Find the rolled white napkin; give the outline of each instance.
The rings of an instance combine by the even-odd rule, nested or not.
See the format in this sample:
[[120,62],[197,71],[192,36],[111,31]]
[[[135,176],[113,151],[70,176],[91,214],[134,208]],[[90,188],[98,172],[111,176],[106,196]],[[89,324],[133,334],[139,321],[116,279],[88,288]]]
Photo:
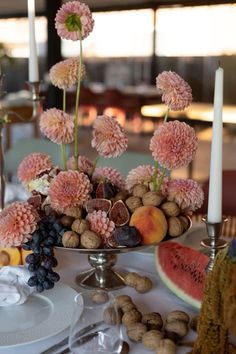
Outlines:
[[27,282],[31,275],[28,269],[24,266],[5,266],[0,269],[0,307],[4,306],[17,305],[23,304],[27,299],[29,295],[35,291],[35,288],[28,285]]

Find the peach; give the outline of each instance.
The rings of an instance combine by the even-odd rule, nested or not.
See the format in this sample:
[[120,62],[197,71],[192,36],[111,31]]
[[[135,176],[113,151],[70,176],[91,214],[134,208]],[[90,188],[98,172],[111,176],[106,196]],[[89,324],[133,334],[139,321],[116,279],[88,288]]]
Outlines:
[[160,209],[153,206],[143,206],[136,209],[132,215],[130,221],[130,226],[135,226],[139,231],[141,235],[142,239],[141,244],[145,245],[156,244],[163,240],[167,232],[167,221],[164,214]]
[[15,266],[21,264],[21,254],[19,249],[15,247],[11,247],[1,248],[0,246],[0,267],[3,266],[10,265]]

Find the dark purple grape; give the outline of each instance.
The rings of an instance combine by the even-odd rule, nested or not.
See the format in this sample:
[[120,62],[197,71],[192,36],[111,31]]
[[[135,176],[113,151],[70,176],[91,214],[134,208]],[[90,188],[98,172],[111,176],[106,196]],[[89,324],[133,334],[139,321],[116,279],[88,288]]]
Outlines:
[[[44,241],[44,243],[43,241],[44,246],[53,246],[55,242],[54,238],[50,237],[47,237]],[[51,234],[51,233],[52,232],[48,233]]]
[[31,243],[25,243],[24,245],[23,243],[21,247],[25,250],[31,250]]
[[60,226],[60,224],[56,222],[56,223],[53,224],[53,229],[58,232],[61,232],[59,231],[63,228],[61,224]]
[[60,277],[58,273],[51,271],[49,271],[47,275],[47,277],[50,281],[54,282],[58,282],[60,279]]
[[66,228],[62,228],[59,232],[59,235],[61,236],[65,235],[63,234],[68,230]]
[[51,281],[47,279],[43,282],[43,286],[45,290],[48,290],[53,288],[54,287],[54,283]]
[[32,264],[34,263],[30,263],[28,266],[29,271],[33,272],[37,271],[38,267],[39,269],[39,264],[37,263]]
[[46,278],[44,275],[38,274],[37,273],[37,278],[39,283],[43,283]]
[[42,239],[41,235],[39,231],[37,231],[33,234],[32,238],[32,242],[35,244],[39,244],[40,243]]
[[37,271],[37,275],[40,275],[45,277],[45,275],[46,277],[48,272],[43,266],[39,266],[38,270]]
[[38,284],[36,287],[36,291],[40,293],[44,291],[44,287],[43,284]]
[[33,263],[33,264],[38,262],[39,260],[39,256],[34,254],[29,254],[28,256],[27,254],[26,260],[25,258],[26,263]]
[[33,276],[29,278],[28,281],[28,285],[31,287],[37,286],[38,284],[38,280],[37,276]]
[[53,254],[53,248],[48,246],[44,246],[46,247],[43,247],[43,254],[46,256],[52,256]]

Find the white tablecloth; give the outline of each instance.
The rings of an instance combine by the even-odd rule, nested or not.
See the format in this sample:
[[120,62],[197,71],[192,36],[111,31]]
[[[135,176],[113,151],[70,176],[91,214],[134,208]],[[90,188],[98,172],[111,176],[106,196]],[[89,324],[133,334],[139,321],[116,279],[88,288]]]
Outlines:
[[[120,293],[130,295],[140,310],[144,313],[155,311],[160,312],[164,318],[169,311],[177,309],[182,309],[191,315],[196,315],[197,311],[172,294],[161,282],[158,278],[155,268],[155,262],[153,254],[144,254],[133,252],[132,253],[119,255],[117,265],[128,270],[136,269],[141,274],[146,274],[152,278],[154,285],[153,290],[145,294],[138,294],[134,289],[127,287],[113,293],[116,295]],[[75,277],[80,271],[88,268],[87,256],[79,254],[75,254],[67,251],[57,251],[57,257],[59,261],[58,272],[60,273],[62,281],[77,290],[82,290],[77,287],[74,281]],[[4,350],[0,348],[0,354],[38,354],[52,345],[55,344],[66,336],[68,331],[66,331],[49,339],[35,343],[34,344],[21,346],[14,349]],[[130,349],[130,354],[149,354],[152,352],[145,350],[142,344],[136,344],[129,341],[131,350]],[[185,354],[189,352],[189,348],[178,347],[177,354]],[[193,339],[195,335],[191,330],[187,338],[189,339]]]

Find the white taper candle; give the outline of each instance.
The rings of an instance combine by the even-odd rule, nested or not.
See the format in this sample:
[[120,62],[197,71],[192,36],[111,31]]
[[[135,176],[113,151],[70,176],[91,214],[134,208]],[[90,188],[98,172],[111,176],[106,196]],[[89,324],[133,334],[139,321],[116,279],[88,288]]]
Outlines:
[[28,0],[28,10],[29,30],[29,78],[29,82],[35,82],[39,81],[39,73],[38,66],[37,49],[35,35],[35,0]]
[[208,222],[215,223],[222,221],[222,127],[223,125],[222,120],[223,98],[223,81],[224,73],[223,69],[220,67],[216,70],[215,77],[214,107],[213,131],[212,136],[211,155],[210,168],[209,192],[208,205],[208,209],[207,218]]

